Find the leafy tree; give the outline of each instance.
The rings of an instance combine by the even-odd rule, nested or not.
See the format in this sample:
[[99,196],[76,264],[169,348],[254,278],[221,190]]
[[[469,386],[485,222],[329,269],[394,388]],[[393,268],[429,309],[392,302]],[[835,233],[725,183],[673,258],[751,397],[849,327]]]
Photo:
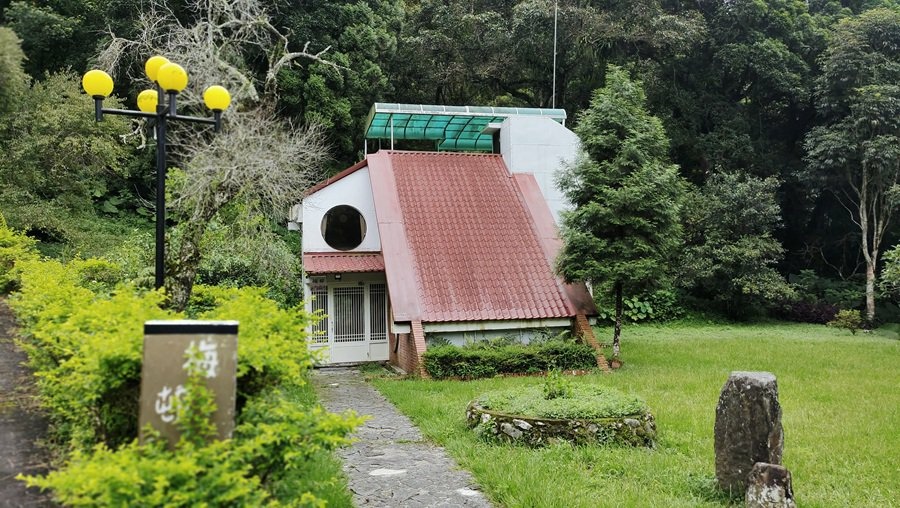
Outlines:
[[[222,132],[212,136],[209,129],[196,130],[184,124],[170,130],[170,144],[176,146],[182,172],[173,171],[169,180],[170,201],[179,230],[171,239],[178,239],[167,260],[166,287],[175,307],[183,310],[190,298],[204,252],[204,234],[216,218],[225,219],[221,214],[239,205],[249,226],[235,229],[243,234],[267,231],[255,226],[259,220],[283,220],[289,207],[299,201],[304,190],[320,176],[326,153],[321,131],[314,127],[293,127],[275,115],[277,83],[282,71],[303,58],[326,64],[321,56],[326,49],[311,54],[309,44],[294,50],[287,36],[275,28],[263,4],[256,0],[188,0],[184,8],[195,14],[186,23],[162,0],[153,0],[142,13],[133,39],[113,37],[98,59],[103,66],[114,71],[142,57],[161,53],[191,71],[193,84],[179,95],[179,105],[186,111],[203,108],[201,94],[206,85],[221,84],[230,90],[236,104],[224,113],[225,123]],[[237,240],[252,245],[265,245],[261,242]],[[141,74],[134,73],[135,82],[146,78]]]
[[900,9],[874,9],[839,23],[821,60],[822,73],[817,82],[817,107],[822,123],[812,130],[806,140],[807,162],[814,177],[820,178],[845,209],[860,233],[860,248],[865,261],[866,285],[866,319],[870,322],[875,318],[875,284],[879,257],[888,228],[900,201],[900,85]]
[[773,176],[765,179],[734,173],[717,173],[708,179],[704,186],[691,194],[685,209],[686,248],[683,253],[679,273],[683,284],[696,288],[702,295],[722,303],[726,312],[733,317],[742,317],[754,306],[764,305],[787,296],[791,290],[776,269],[784,250],[772,234],[780,223],[780,209],[775,198],[779,183]]
[[6,27],[0,27],[0,117],[16,109],[18,101],[27,88],[29,80],[23,69],[23,64],[25,57],[20,44],[20,40],[12,30]]
[[286,2],[273,22],[285,27],[288,41],[301,44],[313,40],[316,48],[329,48],[329,61],[342,65],[343,69],[317,61],[297,61],[294,65],[280,69],[277,86],[278,104],[281,115],[320,125],[326,133],[337,163],[342,168],[357,161],[361,154],[360,134],[368,112],[374,102],[383,101],[392,94],[392,84],[388,78],[386,66],[394,58],[403,12],[398,0],[367,1],[355,0],[330,1],[318,0],[304,3],[302,8],[297,8]]
[[631,80],[626,71],[611,65],[607,71],[606,87],[596,91],[589,108],[582,113],[575,130],[582,142],[582,153],[575,163],[559,175],[558,184],[575,209],[563,213],[562,226],[563,248],[557,261],[557,271],[568,281],[582,280],[591,284],[595,290],[611,291],[615,298],[614,357],[619,357],[623,294],[637,294],[660,284],[670,277],[670,262],[683,237],[679,217],[685,186],[678,174],[678,168],[668,161],[669,144],[660,120],[647,112],[644,93],[640,84]]
[[[78,76],[67,73],[51,75],[41,82],[36,82],[19,96],[12,114],[0,115],[0,203],[11,225],[43,239],[66,242],[79,234],[82,222],[96,222],[97,211],[107,210],[115,213],[116,206],[133,210],[143,205],[129,191],[127,200],[118,194],[127,190],[139,177],[129,122],[119,117],[109,117],[98,123],[93,120],[93,100],[82,93]],[[107,106],[120,107],[118,101],[111,97]]]

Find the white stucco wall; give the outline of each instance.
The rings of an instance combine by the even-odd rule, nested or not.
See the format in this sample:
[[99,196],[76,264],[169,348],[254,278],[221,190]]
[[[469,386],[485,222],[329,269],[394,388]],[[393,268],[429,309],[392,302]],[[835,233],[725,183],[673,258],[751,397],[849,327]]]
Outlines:
[[555,184],[555,175],[562,165],[573,161],[578,153],[579,139],[576,134],[554,120],[547,118],[521,116],[507,118],[502,124],[500,131],[500,141],[501,155],[512,173],[533,173],[555,219],[559,223],[560,211],[568,207],[566,200]]
[[341,252],[329,246],[322,235],[321,226],[324,215],[332,208],[339,205],[350,205],[361,213],[366,223],[366,234],[359,246],[347,252],[372,251],[381,251],[381,246],[368,168],[363,168],[306,197],[302,203],[302,252]]

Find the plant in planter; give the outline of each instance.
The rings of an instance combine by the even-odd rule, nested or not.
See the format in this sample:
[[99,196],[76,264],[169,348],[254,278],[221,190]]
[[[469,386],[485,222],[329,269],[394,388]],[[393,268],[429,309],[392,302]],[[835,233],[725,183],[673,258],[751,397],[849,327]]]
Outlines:
[[579,384],[572,386],[559,374],[550,373],[543,386],[519,387],[485,393],[468,404],[466,413],[468,425],[487,441],[520,443],[532,446],[539,446],[563,440],[581,444],[604,444],[653,447],[656,434],[655,421],[646,404],[638,398],[598,384]]

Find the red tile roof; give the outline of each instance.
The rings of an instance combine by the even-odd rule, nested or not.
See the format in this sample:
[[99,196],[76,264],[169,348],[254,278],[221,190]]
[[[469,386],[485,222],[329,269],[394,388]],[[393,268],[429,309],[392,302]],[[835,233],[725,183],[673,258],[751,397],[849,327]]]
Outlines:
[[573,316],[579,312],[597,313],[584,286],[565,287],[552,272],[552,260],[558,246],[541,239],[549,234],[555,239],[555,225],[542,197],[536,213],[527,202],[522,187],[532,194],[537,187],[530,175],[513,178],[499,155],[417,152],[381,152],[369,156],[368,161],[394,320],[427,322],[558,318]]
[[364,272],[380,272],[385,270],[384,261],[381,253],[365,252],[350,252],[344,253],[322,252],[308,252],[303,254],[303,265],[306,272],[312,274]]

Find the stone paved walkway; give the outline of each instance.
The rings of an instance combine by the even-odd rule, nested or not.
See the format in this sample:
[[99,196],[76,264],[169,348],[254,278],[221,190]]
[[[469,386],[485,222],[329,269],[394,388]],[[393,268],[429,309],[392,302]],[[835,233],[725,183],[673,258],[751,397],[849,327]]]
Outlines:
[[47,470],[46,461],[41,450],[36,447],[35,441],[43,436],[46,429],[46,423],[42,417],[33,411],[34,402],[29,390],[34,388],[31,373],[22,364],[26,358],[25,354],[16,347],[13,341],[14,329],[14,319],[4,300],[0,297],[0,507],[22,507],[53,506],[46,495],[42,495],[35,489],[26,489],[23,483],[14,479],[18,473],[35,474],[44,474]]
[[355,503],[358,507],[491,507],[491,505],[479,490],[470,474],[459,468],[443,449],[426,441],[416,427],[376,390],[365,381],[357,369],[349,368],[324,368],[316,371],[313,380],[323,404],[329,411],[340,412],[349,409],[373,417],[357,430],[358,441],[351,446],[340,451]]

